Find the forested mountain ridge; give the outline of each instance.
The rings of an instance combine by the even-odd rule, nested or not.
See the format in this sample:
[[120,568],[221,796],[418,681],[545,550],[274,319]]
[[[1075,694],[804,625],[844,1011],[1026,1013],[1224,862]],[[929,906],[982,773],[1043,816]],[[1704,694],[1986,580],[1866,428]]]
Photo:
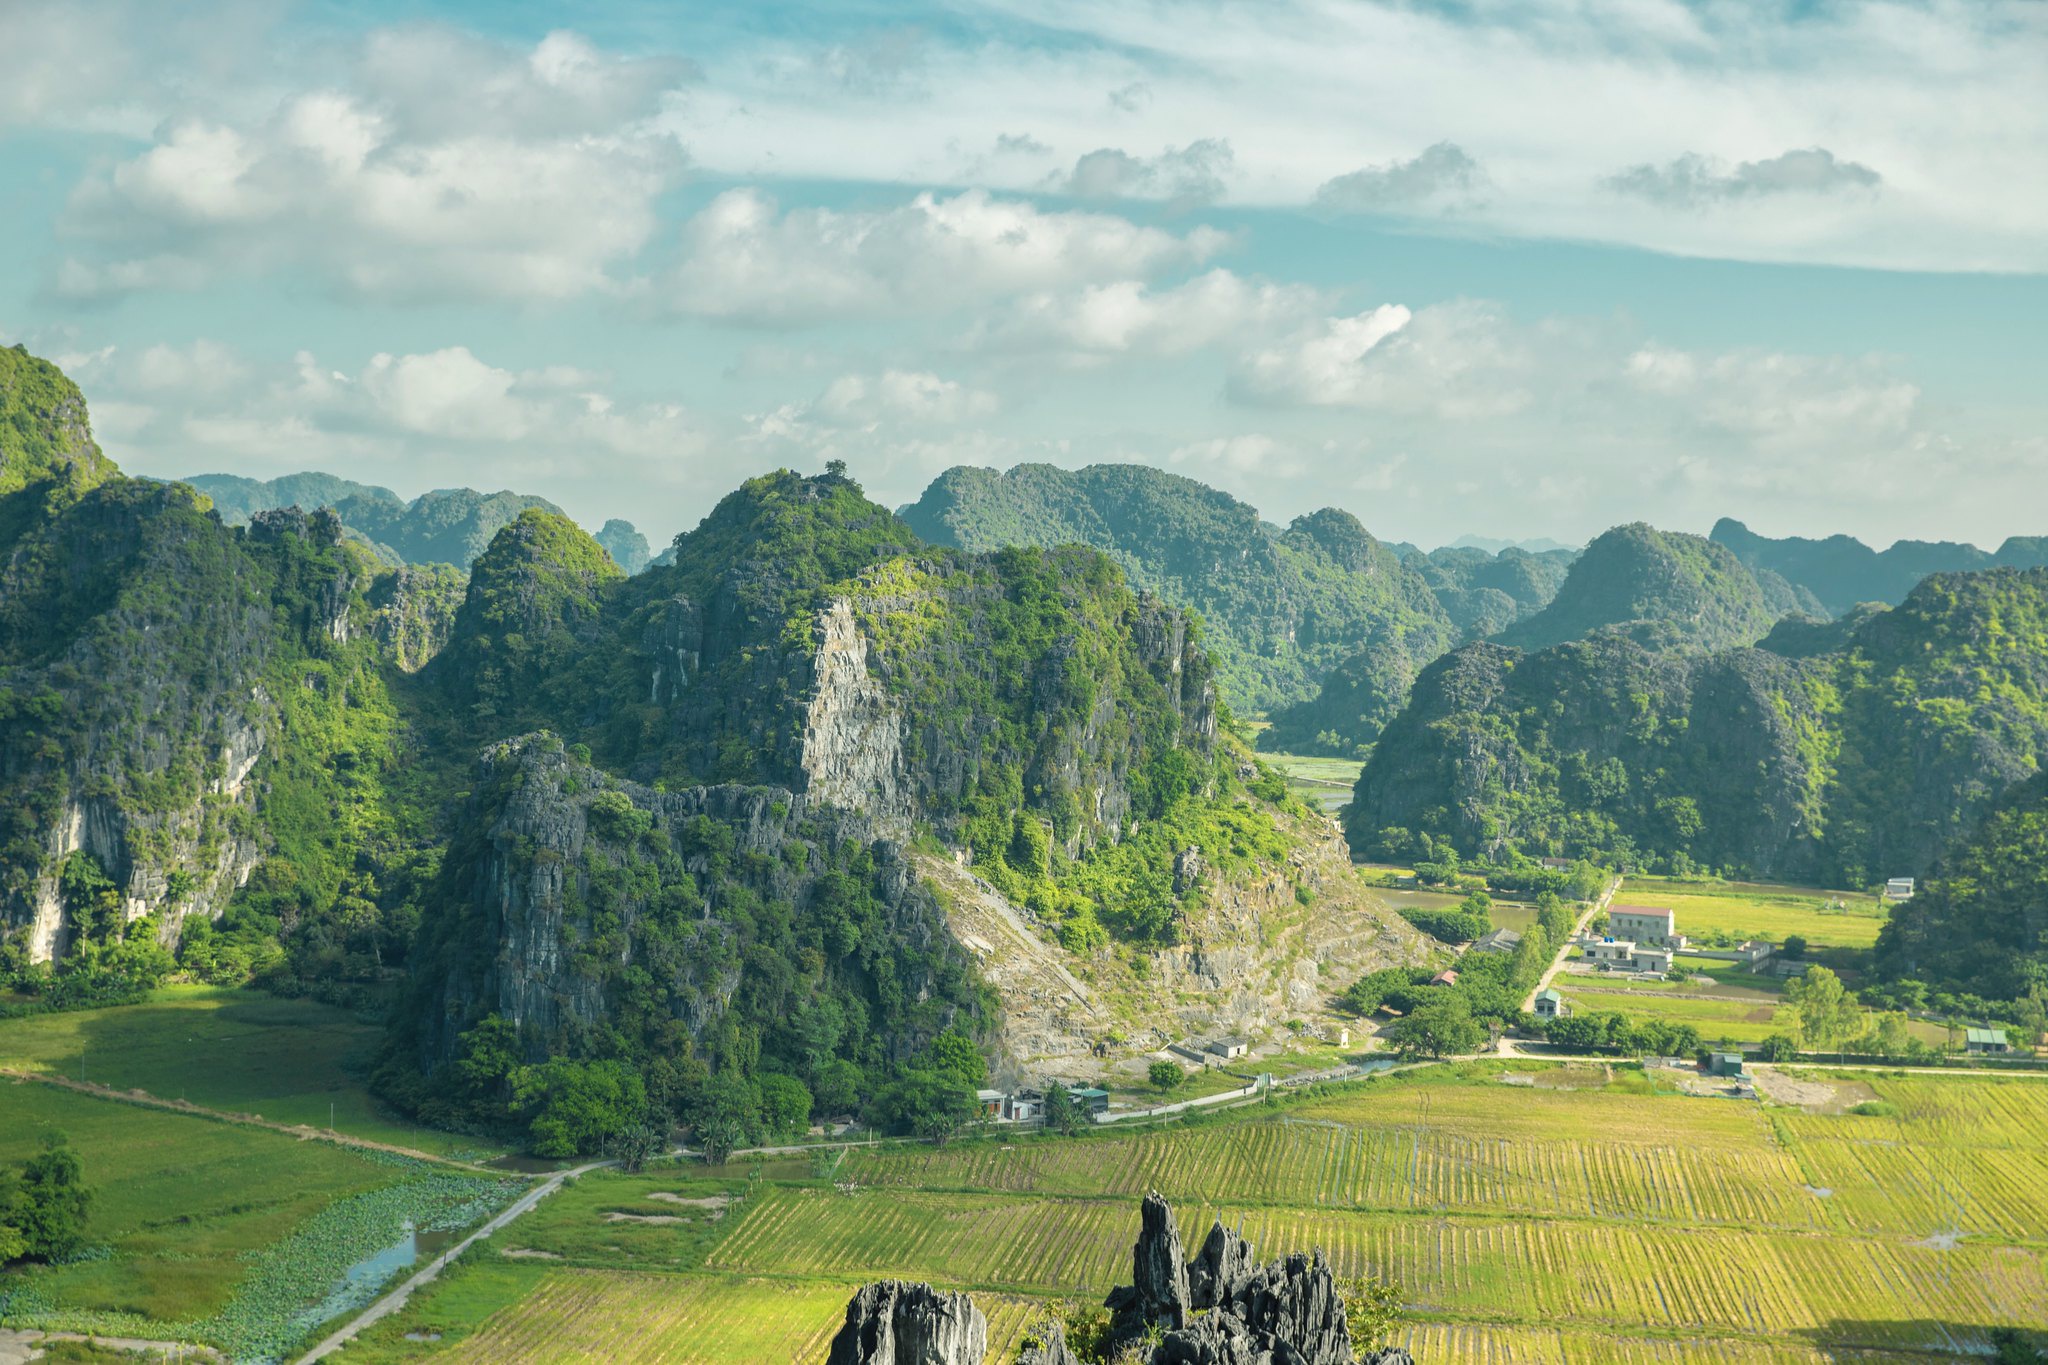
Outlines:
[[1917,979],[1934,987],[2005,999],[2019,999],[2048,985],[2048,773],[2041,773],[2009,790],[1985,816],[1978,828],[1944,855],[1934,877],[1921,885],[1913,899],[1895,908],[1878,942],[1877,955],[1882,968],[1894,978]]
[[[380,566],[329,511],[260,510],[233,528],[190,486],[125,478],[97,459],[76,391],[63,384],[8,417],[25,483],[0,499],[0,792],[6,799],[5,970],[12,985],[53,1002],[116,998],[173,970],[366,1004],[405,983],[382,1083],[396,1100],[451,1122],[524,1125],[553,1145],[579,1094],[638,1095],[628,1112],[700,1115],[703,1104],[873,1101],[1007,1037],[1085,1060],[1118,1021],[1104,1013],[1006,1035],[1004,1012],[1036,979],[989,990],[961,945],[954,892],[930,889],[939,871],[1004,901],[1045,963],[1115,963],[1118,974],[1175,981],[1173,1008],[1233,1022],[1324,1007],[1353,972],[1425,954],[1418,936],[1358,884],[1325,822],[1298,808],[1223,722],[1210,663],[1186,614],[1128,586],[1111,561],[1084,546],[975,553],[929,546],[840,472],[750,479],[674,545],[669,563],[632,577],[567,517],[530,507],[500,529],[472,568]],[[1334,932],[1302,934],[1311,901]]]
[[[558,513],[562,510],[545,498],[503,490],[490,494],[467,488],[433,490],[407,501],[388,489],[318,472],[305,472],[264,480],[221,474],[198,475],[182,480],[208,497],[228,525],[245,525],[257,512],[291,507],[334,509],[348,533],[390,564],[451,564],[467,569],[501,528],[532,507]],[[627,573],[637,572],[650,558],[646,541],[630,522],[613,518],[597,536]]]
[[1573,563],[1552,600],[1541,610],[1506,627],[1493,638],[1499,643],[1525,649],[1540,649],[1600,633],[1620,635],[1653,649],[1708,650],[1756,643],[1785,613],[1819,607],[1810,595],[1803,596],[1775,576],[1761,577],[1748,569],[1727,548],[1702,538],[1636,523],[1612,529],[1593,540]]
[[1489,644],[1466,646],[1427,669],[1406,712],[1390,726],[1359,780],[1347,821],[1354,847],[1407,856],[1440,839],[1466,853],[1595,854],[1617,859],[1858,886],[1892,875],[1922,875],[2006,788],[2037,770],[2048,747],[2048,570],[1996,571],[1930,577],[1895,610],[1867,615],[1819,652],[1803,647],[1792,658],[1751,647],[1692,654],[1662,652],[1610,635],[1530,653]]
[[1212,487],[1144,465],[1098,465],[1072,471],[1045,465],[1020,465],[1006,472],[962,466],[942,474],[902,515],[927,540],[981,551],[1011,545],[1087,544],[1111,556],[1136,585],[1200,614],[1223,689],[1234,706],[1254,713],[1310,699],[1324,673],[1344,660],[1363,655],[1359,669],[1390,680],[1396,706],[1407,675],[1455,641],[1456,629],[1425,583],[1347,513],[1330,508],[1297,519],[1284,530],[1263,525],[1256,510]]
[[1934,573],[1968,571],[1997,567],[2028,568],[2048,565],[2048,537],[2010,537],[1993,553],[1965,543],[1900,540],[1880,552],[1849,536],[1771,538],[1756,534],[1736,519],[1722,518],[1714,525],[1709,538],[1724,545],[1752,569],[1773,571],[1797,586],[1810,590],[1827,614],[1838,616],[1867,601],[1898,605],[1922,579]]

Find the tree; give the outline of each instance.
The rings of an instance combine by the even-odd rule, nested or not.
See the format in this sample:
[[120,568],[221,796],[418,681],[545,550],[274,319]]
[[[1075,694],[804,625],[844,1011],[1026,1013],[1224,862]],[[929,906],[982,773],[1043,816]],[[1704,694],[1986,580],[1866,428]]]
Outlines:
[[559,1158],[597,1150],[605,1143],[622,1137],[645,1122],[648,1109],[644,1082],[637,1070],[618,1060],[582,1062],[557,1057],[538,1066],[521,1068],[513,1077],[514,1105],[528,1120],[532,1150],[537,1156]]
[[1486,1028],[1473,1017],[1470,1004],[1456,989],[1436,988],[1431,994],[1388,1030],[1388,1036],[1404,1053],[1435,1058],[1479,1051],[1486,1039]]
[[814,1076],[814,1111],[825,1116],[850,1114],[858,1107],[866,1086],[865,1076],[858,1064],[842,1058],[829,1061],[818,1068]]
[[1072,1135],[1080,1131],[1083,1119],[1064,1083],[1055,1081],[1048,1084],[1045,1094],[1044,1122],[1046,1130],[1065,1135]]
[[720,1072],[703,1085],[689,1107],[689,1117],[694,1136],[709,1165],[723,1165],[734,1151],[752,1139],[760,1126],[761,1098],[756,1086],[732,1072]]
[[10,1176],[7,1186],[0,1186],[0,1262],[24,1258],[49,1260],[73,1253],[83,1245],[86,1220],[94,1195],[83,1182],[81,1166],[63,1133],[51,1133],[44,1138],[42,1151],[24,1161],[19,1179]]
[[638,1173],[647,1161],[667,1151],[669,1136],[666,1124],[651,1121],[642,1124],[622,1135],[618,1141],[617,1150],[622,1169],[629,1173]]
[[1826,967],[1815,966],[1790,984],[1787,993],[1800,1039],[1808,1050],[1827,1050],[1830,1045],[1855,1035],[1861,1027],[1861,1011],[1854,995],[1844,989],[1838,976]]
[[1152,1062],[1148,1068],[1148,1079],[1155,1088],[1163,1092],[1171,1091],[1181,1085],[1186,1076],[1179,1064],[1169,1060]]
[[917,1069],[908,1071],[884,1092],[881,1101],[883,1114],[891,1126],[907,1129],[916,1135],[942,1146],[974,1117],[976,1110],[974,1093],[952,1073],[933,1070]]
[[1362,1278],[1346,1283],[1344,1302],[1347,1329],[1354,1352],[1363,1359],[1378,1351],[1387,1341],[1400,1317],[1403,1305],[1401,1287],[1395,1282],[1374,1278]]
[[761,1097],[761,1109],[764,1126],[770,1133],[781,1134],[799,1133],[808,1125],[812,1104],[812,1096],[809,1090],[794,1077],[771,1073],[758,1078],[756,1084]]
[[1802,936],[1794,934],[1786,937],[1778,951],[1778,956],[1789,961],[1797,961],[1804,958],[1809,948],[1808,941]]
[[969,1089],[979,1088],[986,1078],[986,1063],[977,1047],[968,1039],[956,1032],[949,1031],[934,1038],[927,1054],[927,1067],[950,1076]]

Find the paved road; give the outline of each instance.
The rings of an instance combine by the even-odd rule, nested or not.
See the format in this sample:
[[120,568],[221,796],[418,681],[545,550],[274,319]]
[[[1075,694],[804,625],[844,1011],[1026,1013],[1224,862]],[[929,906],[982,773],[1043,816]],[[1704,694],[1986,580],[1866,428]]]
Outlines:
[[444,1252],[299,1358],[299,1365],[321,1360],[340,1348],[365,1328],[401,1309],[415,1290],[435,1279],[445,1267],[478,1241],[488,1237],[531,1210],[566,1181],[600,1168],[617,1164],[615,1160],[604,1160],[556,1173],[540,1183],[472,1234]]

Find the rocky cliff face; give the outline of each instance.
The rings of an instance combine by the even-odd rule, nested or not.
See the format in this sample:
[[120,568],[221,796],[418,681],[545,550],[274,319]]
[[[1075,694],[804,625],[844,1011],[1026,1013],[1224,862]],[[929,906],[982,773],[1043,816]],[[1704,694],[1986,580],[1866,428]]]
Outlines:
[[[553,736],[538,735],[493,746],[481,759],[476,794],[446,857],[435,919],[425,930],[412,1021],[421,1063],[430,1071],[455,1056],[457,1035],[491,1014],[513,1025],[529,1058],[591,1055],[612,1031],[642,1031],[670,1051],[708,1045],[745,987],[760,1007],[747,1024],[761,1030],[820,997],[859,998],[878,1022],[905,999],[931,1003],[923,1030],[901,1026],[885,1045],[905,1052],[977,1007],[963,954],[947,935],[937,906],[881,823],[786,789],[729,785],[664,792],[615,781],[567,752]],[[801,944],[819,954],[806,986],[774,961]]]

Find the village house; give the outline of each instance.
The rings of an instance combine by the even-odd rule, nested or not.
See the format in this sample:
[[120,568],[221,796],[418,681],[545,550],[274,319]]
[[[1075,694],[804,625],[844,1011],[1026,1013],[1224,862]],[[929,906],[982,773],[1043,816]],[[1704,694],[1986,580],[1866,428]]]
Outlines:
[[1630,940],[1605,938],[1584,942],[1583,949],[1584,960],[1604,971],[1667,973],[1671,968],[1674,954],[1669,948],[1644,946]]
[[1547,988],[1537,994],[1534,1001],[1533,1012],[1538,1018],[1546,1020],[1569,1016],[1570,1006],[1555,988]]
[[2004,1054],[2012,1051],[2006,1032],[2002,1029],[1973,1027],[1966,1030],[1966,1051],[1973,1055]]
[[1708,1069],[1710,1075],[1726,1077],[1742,1077],[1744,1073],[1744,1059],[1742,1053],[1722,1051],[1710,1054]]
[[1674,911],[1655,907],[1626,905],[1615,905],[1608,912],[1609,932],[1613,937],[1676,951],[1684,950],[1687,940],[1676,932]]
[[1214,1040],[1207,1044],[1207,1051],[1217,1057],[1227,1060],[1242,1058],[1248,1051],[1250,1041],[1241,1037],[1227,1037]]
[[1496,928],[1476,940],[1472,945],[1470,951],[1480,953],[1512,954],[1515,949],[1521,942],[1523,936],[1515,930],[1504,928]]
[[1916,885],[1915,879],[1910,877],[1888,878],[1882,897],[1888,901],[1905,901],[1914,898]]
[[1448,969],[1433,976],[1427,984],[1432,987],[1443,986],[1455,986],[1459,977],[1458,971]]

